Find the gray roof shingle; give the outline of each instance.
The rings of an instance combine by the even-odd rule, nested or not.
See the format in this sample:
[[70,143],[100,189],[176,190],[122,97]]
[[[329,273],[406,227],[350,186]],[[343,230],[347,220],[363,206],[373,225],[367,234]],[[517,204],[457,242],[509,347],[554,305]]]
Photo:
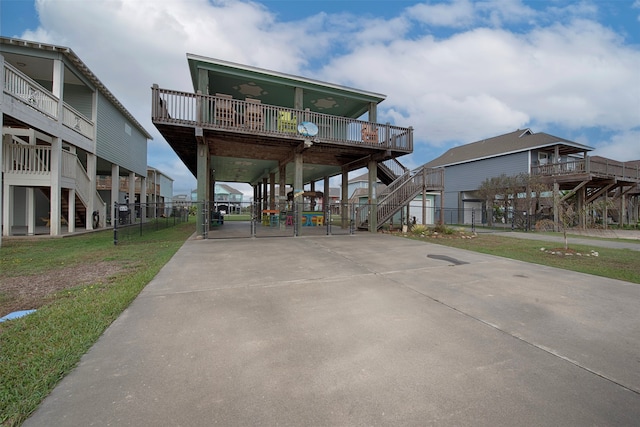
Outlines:
[[442,167],[447,166],[504,155],[512,153],[555,146],[559,144],[564,147],[563,153],[579,153],[592,150],[594,148],[544,133],[534,133],[529,129],[519,130],[513,132],[452,148],[439,157],[425,164],[426,167]]

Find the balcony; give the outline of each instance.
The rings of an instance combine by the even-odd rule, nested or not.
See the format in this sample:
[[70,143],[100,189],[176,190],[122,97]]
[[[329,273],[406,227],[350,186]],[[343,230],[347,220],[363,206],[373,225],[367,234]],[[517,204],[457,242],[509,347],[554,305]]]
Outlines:
[[636,165],[629,166],[622,162],[604,161],[588,158],[571,161],[532,166],[530,174],[544,177],[569,178],[573,176],[586,175],[599,179],[613,179],[621,181],[640,182],[640,168]]
[[239,100],[219,95],[213,96],[162,89],[153,86],[152,119],[154,124],[198,128],[234,133],[276,138],[300,140],[305,138],[298,131],[298,125],[303,122],[310,122],[318,126],[318,134],[312,138],[314,143],[322,143],[335,146],[360,147],[384,151],[389,150],[402,154],[407,154],[413,152],[413,129],[329,115],[307,110],[299,110],[263,104],[254,100]]
[[5,62],[4,65],[4,93],[16,100],[21,104],[37,112],[54,121],[60,121],[64,126],[93,141],[95,132],[95,126],[93,122],[69,105],[63,102],[61,114],[59,111],[60,100],[49,91],[11,65]]

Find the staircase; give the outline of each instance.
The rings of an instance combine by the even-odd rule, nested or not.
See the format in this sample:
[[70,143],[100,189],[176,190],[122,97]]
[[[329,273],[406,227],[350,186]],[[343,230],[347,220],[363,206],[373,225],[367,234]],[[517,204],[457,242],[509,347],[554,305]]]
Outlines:
[[[86,224],[86,219],[87,209],[76,193],[75,202],[75,226],[78,227],[84,228]],[[61,216],[64,220],[68,222],[69,218],[69,201],[67,197],[63,191],[61,199]],[[51,187],[40,187],[39,189],[44,196],[50,201],[51,199]]]
[[[51,173],[52,167],[51,163],[52,155],[50,146],[29,144],[24,139],[12,134],[12,144],[4,144],[2,171],[5,179],[10,178],[15,185],[25,186],[39,189],[50,202],[51,199]],[[93,205],[89,207],[92,182],[77,155],[66,150],[62,150],[60,169],[61,178],[65,183],[64,188],[73,188],[75,192],[75,200],[69,201],[66,191],[62,191],[61,206],[61,215],[66,223],[69,218],[69,203],[75,203],[75,226],[85,228],[88,214],[98,211],[100,218],[105,218],[106,212],[106,205],[97,191],[95,191]]]
[[[377,195],[377,208],[376,212],[377,218],[377,229],[381,228],[384,223],[389,220],[423,191],[442,191],[444,187],[444,170],[440,168],[427,168],[423,166],[410,171],[394,158],[378,164],[378,178],[388,186]],[[357,218],[359,228],[368,229],[366,221],[369,216],[370,206],[365,206]]]

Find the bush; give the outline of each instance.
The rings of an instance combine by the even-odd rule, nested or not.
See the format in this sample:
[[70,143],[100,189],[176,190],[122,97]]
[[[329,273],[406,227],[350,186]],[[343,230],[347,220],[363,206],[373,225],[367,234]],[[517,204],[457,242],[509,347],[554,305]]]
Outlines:
[[438,224],[434,227],[433,231],[437,233],[450,235],[454,234],[455,230],[453,228],[449,227],[444,224]]
[[421,224],[416,224],[411,227],[411,233],[415,235],[419,235],[426,234],[428,230],[426,226]]

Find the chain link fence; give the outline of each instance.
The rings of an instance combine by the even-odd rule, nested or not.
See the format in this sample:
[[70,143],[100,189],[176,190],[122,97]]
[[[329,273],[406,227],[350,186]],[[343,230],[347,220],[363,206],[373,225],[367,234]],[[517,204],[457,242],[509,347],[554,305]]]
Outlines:
[[354,221],[355,207],[351,204],[332,203],[325,206],[321,204],[312,207],[307,203],[294,203],[290,201],[277,202],[273,208],[253,203],[225,203],[201,202],[193,203],[192,208],[197,211],[199,216],[197,234],[207,239],[226,238],[318,236],[323,235],[346,235],[355,233]]
[[117,203],[114,207],[112,215],[107,217],[107,223],[112,226],[114,238],[114,244],[126,242],[143,235],[149,233],[174,226],[185,222],[194,221],[194,211],[187,206],[168,203]]

